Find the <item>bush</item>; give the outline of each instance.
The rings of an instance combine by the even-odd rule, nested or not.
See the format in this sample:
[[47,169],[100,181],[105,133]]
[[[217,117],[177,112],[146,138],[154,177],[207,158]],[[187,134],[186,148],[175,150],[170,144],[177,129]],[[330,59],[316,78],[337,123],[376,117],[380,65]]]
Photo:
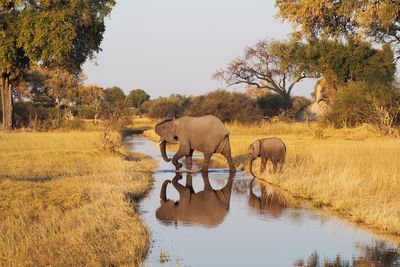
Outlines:
[[191,116],[202,116],[210,114],[215,116],[226,122],[237,121],[243,123],[248,123],[258,121],[262,119],[262,112],[257,106],[255,101],[245,94],[228,92],[223,90],[217,90],[204,95],[205,96],[192,97],[188,108],[184,114]]
[[268,93],[262,97],[257,99],[257,104],[262,111],[265,118],[267,119],[271,119],[275,118],[280,121],[285,121],[300,120],[304,119],[304,114],[306,110],[311,103],[310,99],[300,96],[295,96],[291,98],[289,102],[280,95],[271,93]]
[[382,120],[380,110],[386,113],[393,118],[393,123],[387,127],[391,127],[398,120],[399,106],[399,94],[398,89],[390,85],[376,84],[370,84],[359,82],[354,82],[344,86],[340,87],[329,112],[325,116],[324,121],[336,127],[353,127],[358,126],[364,123],[369,123],[381,126]]
[[305,117],[307,108],[311,105],[312,101],[302,96],[295,96],[292,98],[291,105],[292,106],[291,108],[293,111],[293,115],[295,120],[303,120]]
[[271,118],[278,115],[290,107],[281,95],[276,94],[272,93],[267,93],[262,97],[257,99],[257,105],[262,111],[264,116],[268,118]]
[[30,125],[31,114],[33,114],[33,110],[34,108],[32,103],[30,102],[23,102],[19,101],[14,103],[14,107],[15,123],[17,128],[26,128]]
[[18,101],[14,103],[14,111],[16,127],[19,128],[30,128],[36,130],[43,131],[60,127],[61,123],[62,115],[61,113],[63,112],[54,107],[47,107],[40,105],[36,105],[31,102],[27,101]]
[[88,105],[80,105],[74,107],[72,112],[75,117],[78,117],[82,119],[94,119],[95,115],[96,115],[96,111],[95,107]]
[[183,114],[184,110],[188,103],[188,99],[183,96],[177,95],[172,95],[168,97],[160,97],[156,99],[145,102],[142,106],[143,110],[149,117],[154,118],[162,118],[169,117],[175,114],[179,116]]

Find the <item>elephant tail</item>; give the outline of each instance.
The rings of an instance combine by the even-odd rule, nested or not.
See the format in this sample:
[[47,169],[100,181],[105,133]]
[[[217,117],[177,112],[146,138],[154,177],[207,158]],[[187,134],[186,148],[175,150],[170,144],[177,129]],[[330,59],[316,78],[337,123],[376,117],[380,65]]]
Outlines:
[[283,155],[281,157],[280,164],[284,164],[285,162],[287,149],[285,143],[283,143],[283,149],[284,147],[283,151]]
[[223,138],[217,148],[215,152],[216,153],[222,153],[222,152],[225,148],[228,143],[229,145],[229,131]]

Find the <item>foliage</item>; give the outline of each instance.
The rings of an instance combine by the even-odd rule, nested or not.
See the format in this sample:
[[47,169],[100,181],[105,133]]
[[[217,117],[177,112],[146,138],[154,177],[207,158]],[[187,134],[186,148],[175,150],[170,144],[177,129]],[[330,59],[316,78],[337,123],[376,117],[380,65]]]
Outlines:
[[130,91],[128,95],[126,97],[126,102],[127,102],[129,106],[139,109],[141,108],[142,104],[150,99],[150,97],[144,90],[140,89],[137,89]]
[[180,95],[174,94],[168,97],[160,97],[156,99],[148,101],[144,103],[143,108],[146,114],[151,118],[162,118],[169,117],[173,115],[183,115],[184,110],[188,103],[188,99]]
[[289,103],[285,102],[281,95],[269,93],[264,96],[257,99],[257,104],[259,108],[263,111],[263,115],[268,118],[275,116],[279,114],[285,109],[289,108]]
[[252,100],[249,96],[241,93],[234,93],[221,90],[216,90],[203,96],[193,97],[190,100],[190,104],[183,114],[191,116],[202,116],[210,114],[216,116],[225,122],[234,121],[245,123],[259,121],[262,117],[262,112],[256,105],[256,101]]
[[[90,85],[80,88],[82,89],[80,93],[80,99],[83,103],[87,105],[87,108],[84,110],[81,109],[81,112],[79,112],[79,116],[83,118],[88,118],[86,119],[93,118],[97,124],[98,120],[99,115],[100,117],[102,103],[104,100],[105,91],[102,88],[95,85]],[[93,116],[88,114],[88,110],[93,110],[90,112],[94,112]],[[84,114],[80,113],[83,112]]]
[[305,97],[297,96],[292,97],[290,102],[288,103],[283,99],[281,95],[268,93],[263,96],[257,99],[257,105],[263,112],[264,118],[270,120],[274,117],[284,121],[297,120],[302,119],[303,114],[308,106],[311,104],[311,101]]
[[331,37],[338,39],[343,37],[364,38],[372,40],[382,44],[391,44],[396,55],[396,59],[400,59],[400,41],[399,37],[400,31],[400,6],[398,1],[388,0],[373,1],[367,0],[348,0],[344,1],[326,0],[322,1],[304,0],[290,1],[292,0],[276,0],[276,5],[279,9],[279,17],[289,21],[294,25],[300,27],[299,32],[308,38],[322,37],[327,38]]
[[112,87],[111,87],[104,90],[104,97],[105,101],[111,104],[112,103],[114,104],[122,102],[125,100],[125,95],[122,89],[116,86]]
[[[381,125],[380,118],[377,113],[377,108],[381,108],[385,110],[390,110],[395,111],[395,103],[400,103],[399,90],[389,85],[383,85],[378,83],[372,84],[357,82],[339,88],[339,90],[331,107],[331,111],[326,114],[325,120],[337,127],[352,127],[367,123]],[[396,121],[398,114],[394,114],[394,121]]]
[[71,105],[77,99],[80,97],[81,89],[83,86],[83,78],[82,74],[74,74],[66,69],[53,67],[54,68],[40,67],[36,67],[29,72],[29,81],[31,85],[30,92],[31,97],[42,101],[46,101],[48,102],[43,104],[53,105],[59,108]]
[[384,46],[380,49],[373,48],[371,44],[363,41],[354,41],[349,38],[346,42],[342,42],[327,40],[313,40],[308,45],[309,52],[312,56],[311,64],[317,69],[325,79],[332,83],[338,84],[342,84],[354,81],[360,81],[386,83],[393,81],[396,67],[393,61],[393,54],[389,46]]
[[83,119],[95,119],[97,113],[96,112],[96,108],[90,105],[84,104],[82,105],[78,105],[73,108],[72,111],[73,116],[76,117]]
[[2,0],[0,4],[0,70],[2,85],[3,127],[8,128],[13,128],[12,118],[13,114],[12,97],[12,86],[15,86],[19,78],[29,67],[41,65],[60,67],[74,73],[79,73],[82,65],[88,58],[92,58],[100,50],[100,45],[105,28],[104,19],[110,12],[116,1],[112,0],[96,1],[92,0],[72,1],[52,1],[48,0],[38,1],[21,0],[15,1]]

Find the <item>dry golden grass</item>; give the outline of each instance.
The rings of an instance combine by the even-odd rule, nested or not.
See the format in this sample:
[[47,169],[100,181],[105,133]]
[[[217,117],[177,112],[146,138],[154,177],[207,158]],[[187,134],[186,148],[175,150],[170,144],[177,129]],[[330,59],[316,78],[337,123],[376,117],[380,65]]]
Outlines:
[[[287,144],[287,158],[283,173],[273,174],[270,170],[263,174],[258,174],[259,160],[254,164],[255,173],[262,179],[277,185],[295,196],[310,199],[322,206],[338,211],[354,221],[363,223],[387,233],[400,234],[400,140],[381,136],[371,125],[364,125],[355,129],[344,129],[322,128],[316,124],[308,125],[304,123],[279,123],[263,123],[259,125],[242,125],[235,123],[226,125],[231,134],[232,152],[236,163],[239,168],[248,168],[245,156],[249,144],[259,138],[274,136],[280,137]],[[216,155],[214,159],[214,166],[226,166],[225,159]],[[150,138],[158,139],[154,131],[150,130],[144,133]]]
[[131,161],[125,161],[119,156],[99,151],[101,144],[101,132],[71,132],[29,133],[16,133],[0,133],[0,266],[69,266],[92,265],[138,265],[143,260],[148,248],[149,234],[132,205],[149,189],[151,182],[150,170],[155,167],[155,161],[134,154]]

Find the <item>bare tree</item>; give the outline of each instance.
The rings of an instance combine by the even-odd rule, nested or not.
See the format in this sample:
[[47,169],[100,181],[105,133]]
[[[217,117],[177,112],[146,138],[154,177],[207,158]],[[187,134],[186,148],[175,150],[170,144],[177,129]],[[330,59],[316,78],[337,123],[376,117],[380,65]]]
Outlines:
[[305,78],[312,77],[320,77],[319,73],[310,70],[310,65],[306,61],[307,48],[305,44],[297,41],[282,42],[276,41],[269,42],[265,41],[260,41],[253,47],[248,47],[245,51],[244,56],[236,58],[229,64],[227,68],[218,70],[213,76],[215,79],[224,81],[229,86],[240,84],[244,84],[257,87],[258,88],[272,91],[282,96],[285,100],[290,100],[290,95],[295,85]]

